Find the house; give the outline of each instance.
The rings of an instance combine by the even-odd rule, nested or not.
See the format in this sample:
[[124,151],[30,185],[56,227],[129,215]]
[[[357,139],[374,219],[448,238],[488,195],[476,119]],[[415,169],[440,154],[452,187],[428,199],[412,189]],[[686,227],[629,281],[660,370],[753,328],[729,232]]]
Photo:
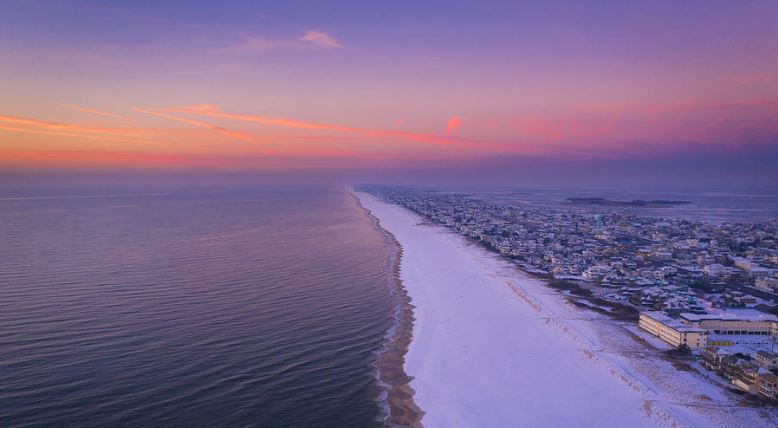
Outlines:
[[768,291],[775,291],[778,287],[778,279],[770,277],[761,277],[756,279],[755,284],[757,288]]
[[703,366],[711,370],[718,372],[721,368],[722,360],[727,354],[721,353],[718,346],[706,346],[700,353],[702,359],[701,362]]
[[757,394],[757,379],[759,371],[759,367],[751,361],[741,358],[742,355],[728,355],[721,359],[720,373],[734,385],[746,392]]
[[757,392],[760,396],[770,399],[774,399],[778,398],[778,376],[769,372],[764,373],[760,373],[758,377]]
[[769,370],[773,369],[778,368],[778,355],[761,350],[758,350],[755,356],[755,361],[758,366],[765,369]]
[[716,277],[724,275],[728,275],[730,272],[729,268],[721,264],[717,263],[712,263],[714,264],[709,264],[704,266],[703,271],[706,275],[712,277]]

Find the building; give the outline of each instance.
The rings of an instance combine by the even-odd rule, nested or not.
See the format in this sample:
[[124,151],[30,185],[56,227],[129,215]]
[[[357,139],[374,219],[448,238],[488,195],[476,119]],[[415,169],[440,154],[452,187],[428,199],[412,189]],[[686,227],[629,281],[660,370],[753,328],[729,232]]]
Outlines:
[[758,377],[758,389],[757,387],[758,394],[766,398],[773,399],[778,398],[778,376],[768,372],[769,373],[760,373]]
[[604,265],[594,265],[585,270],[582,275],[583,278],[588,281],[597,281],[602,279],[606,275],[611,272],[611,267]]
[[760,277],[756,279],[755,284],[757,288],[768,291],[775,291],[778,287],[778,278],[768,277]]
[[762,350],[756,351],[755,361],[758,366],[769,370],[778,368],[778,355],[768,352]]
[[707,332],[705,329],[685,324],[668,316],[662,312],[652,311],[641,312],[639,319],[639,327],[669,344],[675,347],[686,345],[692,349],[700,349],[707,345]]
[[749,275],[753,277],[766,277],[770,274],[770,270],[759,265],[753,261],[744,258],[738,257],[731,258],[736,266],[744,271]]
[[727,356],[722,359],[722,374],[734,385],[746,392],[754,394],[758,393],[758,382],[759,367],[755,364],[747,360],[741,359],[734,355]]
[[711,277],[716,277],[725,275],[729,275],[733,272],[730,268],[718,263],[708,264],[708,265],[704,266],[703,271],[705,274]]
[[733,385],[746,392],[753,394],[760,394],[772,399],[776,391],[776,386],[775,382],[778,378],[770,377],[774,375],[745,356],[739,353],[732,353],[714,346],[707,346],[701,351],[702,365],[707,368],[715,371],[725,378]]
[[700,314],[684,313],[680,314],[680,320],[687,325],[703,329],[716,334],[727,335],[774,335],[778,334],[778,318],[772,315],[749,309],[731,310],[725,312],[714,314]]
[[718,346],[709,344],[702,350],[700,354],[702,358],[701,362],[703,366],[711,370],[718,371],[721,369],[722,359],[729,354],[719,352]]

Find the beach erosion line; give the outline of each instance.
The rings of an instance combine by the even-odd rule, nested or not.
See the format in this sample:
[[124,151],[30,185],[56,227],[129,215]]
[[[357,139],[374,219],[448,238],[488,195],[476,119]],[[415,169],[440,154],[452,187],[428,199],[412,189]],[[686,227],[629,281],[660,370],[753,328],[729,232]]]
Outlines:
[[414,308],[410,297],[401,280],[400,273],[403,248],[393,234],[381,227],[380,221],[361,201],[351,188],[346,188],[347,192],[352,196],[356,204],[371,221],[376,230],[381,233],[389,249],[387,268],[389,272],[387,286],[395,302],[392,315],[393,321],[384,338],[384,344],[378,351],[375,365],[377,381],[384,391],[378,399],[382,409],[382,422],[391,427],[403,427],[422,428],[421,422],[424,412],[414,401],[415,390],[410,385],[412,378],[405,371],[405,359],[412,340],[414,320]]

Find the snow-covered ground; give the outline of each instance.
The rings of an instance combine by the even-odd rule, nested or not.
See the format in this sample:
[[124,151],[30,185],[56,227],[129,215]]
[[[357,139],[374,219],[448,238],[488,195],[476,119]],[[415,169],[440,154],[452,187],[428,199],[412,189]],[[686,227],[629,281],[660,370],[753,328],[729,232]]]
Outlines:
[[646,346],[629,327],[569,304],[560,294],[483,249],[440,227],[425,224],[420,217],[401,207],[383,202],[368,194],[355,192],[362,203],[398,241],[403,248],[401,278],[416,308],[412,342],[406,358],[406,372],[414,378],[410,385],[416,390],[415,400],[425,413],[422,423],[427,427],[584,426],[742,426],[746,427],[775,426],[774,414],[742,406],[737,397],[695,372],[678,370],[657,356],[658,351]]

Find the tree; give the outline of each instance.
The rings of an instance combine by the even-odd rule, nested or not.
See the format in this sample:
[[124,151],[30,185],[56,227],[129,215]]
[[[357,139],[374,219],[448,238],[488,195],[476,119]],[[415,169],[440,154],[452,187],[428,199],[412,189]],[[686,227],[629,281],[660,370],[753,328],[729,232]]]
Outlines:
[[678,346],[677,350],[679,355],[688,356],[692,355],[692,351],[690,347],[687,344],[683,343]]

